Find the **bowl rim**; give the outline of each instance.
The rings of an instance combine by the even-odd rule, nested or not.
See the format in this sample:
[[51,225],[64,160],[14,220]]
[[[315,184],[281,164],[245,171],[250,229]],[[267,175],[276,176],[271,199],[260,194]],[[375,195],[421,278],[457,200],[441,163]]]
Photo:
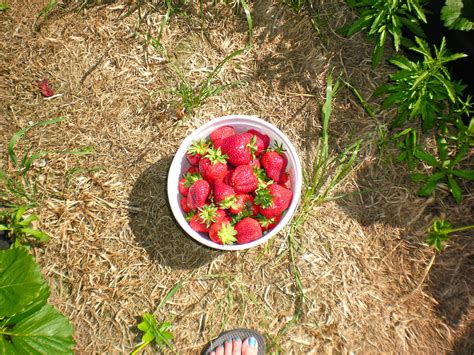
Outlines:
[[[215,118],[202,125],[186,136],[176,152],[168,171],[167,180],[167,195],[172,212],[175,219],[184,231],[196,241],[208,247],[219,250],[234,251],[243,250],[255,247],[266,242],[281,231],[285,225],[289,222],[295,213],[299,203],[301,195],[302,183],[302,172],[301,163],[296,149],[289,139],[278,127],[254,115],[233,114]],[[267,127],[269,130],[274,131],[279,135],[278,139],[284,143],[289,153],[294,159],[295,182],[296,186],[292,186],[293,197],[289,207],[277,225],[269,232],[258,239],[249,243],[244,244],[220,245],[213,242],[209,239],[202,236],[191,228],[185,219],[179,205],[175,200],[178,189],[178,185],[172,177],[176,177],[175,171],[179,171],[178,178],[181,173],[181,163],[187,149],[193,140],[200,138],[199,135],[210,127],[220,123],[215,128],[227,125],[233,125],[230,121],[234,121],[234,123],[245,124],[245,122],[236,122],[236,120],[242,120],[256,123]]]

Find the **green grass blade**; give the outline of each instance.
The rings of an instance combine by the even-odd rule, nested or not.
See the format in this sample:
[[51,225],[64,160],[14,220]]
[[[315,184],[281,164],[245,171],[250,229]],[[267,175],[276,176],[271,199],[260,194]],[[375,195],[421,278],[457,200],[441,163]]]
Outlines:
[[240,0],[240,2],[244,10],[246,16],[248,27],[248,31],[249,45],[253,44],[252,43],[253,35],[253,20],[252,18],[250,9],[246,1],[244,0]]
[[178,290],[182,287],[183,281],[179,281],[167,295],[165,296],[157,307],[156,311],[160,310],[160,308],[164,306],[174,295]]

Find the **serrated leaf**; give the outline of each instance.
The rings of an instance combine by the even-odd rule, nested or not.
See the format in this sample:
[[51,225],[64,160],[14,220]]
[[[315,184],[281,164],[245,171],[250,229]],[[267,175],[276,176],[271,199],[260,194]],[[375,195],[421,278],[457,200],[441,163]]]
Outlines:
[[439,167],[440,165],[436,158],[430,154],[424,151],[417,149],[414,155],[419,159],[425,162],[431,166],[434,167]]
[[9,353],[24,354],[71,354],[75,344],[72,337],[73,331],[72,326],[67,319],[50,305],[46,304],[38,311],[14,325],[7,328],[0,329],[0,353]]
[[474,170],[467,170],[462,169],[458,170],[454,170],[453,169],[452,174],[466,180],[474,181]]
[[44,289],[48,287],[42,277],[38,266],[26,248],[21,247],[0,251],[0,318],[9,317],[24,312],[40,295],[44,294]]
[[391,58],[390,57],[389,62],[392,64],[402,69],[410,70],[412,62],[407,58],[403,56],[395,56]]

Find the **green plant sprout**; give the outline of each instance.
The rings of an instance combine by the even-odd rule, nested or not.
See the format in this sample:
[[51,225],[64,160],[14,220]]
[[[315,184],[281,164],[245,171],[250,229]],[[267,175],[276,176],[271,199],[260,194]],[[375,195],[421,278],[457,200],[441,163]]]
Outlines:
[[8,4],[4,2],[0,2],[0,11],[3,11],[1,12],[9,10],[10,8]]
[[417,36],[424,37],[423,31],[420,25],[420,21],[426,24],[426,18],[420,1],[416,0],[348,0],[347,3],[351,8],[361,9],[358,19],[352,24],[341,29],[344,34],[351,36],[356,33],[363,30],[368,30],[368,38],[375,38],[376,42],[372,58],[372,64],[374,68],[381,62],[387,37],[392,36],[395,50],[399,51],[400,45],[409,46],[411,42],[402,35],[402,30],[404,26]]
[[[159,324],[153,315],[149,313],[144,313],[142,316],[142,321],[138,324],[137,328],[143,332],[141,343],[136,346],[130,355],[134,355],[149,345],[155,343],[159,349],[163,349],[167,348],[174,351],[174,347],[171,341],[174,338],[170,330],[172,326],[172,322],[163,322]],[[173,296],[182,286],[182,281],[179,281],[163,299],[158,306],[155,313],[159,311]]]
[[16,245],[22,244],[25,240],[32,239],[42,242],[45,242],[49,240],[49,236],[45,233],[37,229],[31,227],[31,223],[38,220],[37,215],[30,215],[26,217],[24,215],[28,208],[27,206],[22,206],[15,208],[11,211],[7,209],[5,210],[0,210],[0,231],[6,232],[6,236],[11,242],[15,242]]
[[213,82],[216,77],[222,69],[225,64],[230,60],[243,52],[245,50],[241,49],[230,54],[221,61],[216,67],[207,77],[205,81],[197,86],[193,86],[180,74],[181,81],[178,86],[173,92],[179,97],[185,117],[189,117],[193,114],[195,109],[201,106],[205,101],[211,97],[219,94],[229,87],[238,84],[239,82],[221,85],[215,85]]
[[444,243],[450,238],[450,234],[465,231],[470,229],[474,229],[474,225],[459,227],[454,228],[451,223],[443,219],[436,219],[433,224],[426,239],[426,243],[430,246],[432,246],[436,251],[441,252],[444,248]]

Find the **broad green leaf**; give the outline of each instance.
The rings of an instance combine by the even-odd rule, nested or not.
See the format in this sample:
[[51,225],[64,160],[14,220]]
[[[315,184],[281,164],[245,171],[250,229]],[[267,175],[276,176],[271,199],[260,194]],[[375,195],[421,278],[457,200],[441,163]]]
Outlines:
[[372,67],[373,67],[377,66],[380,62],[383,56],[384,48],[386,37],[387,31],[383,30],[379,35],[377,44],[376,45],[373,53],[372,60]]
[[71,354],[75,344],[72,337],[73,329],[66,317],[65,317],[50,305],[46,304],[38,311],[14,325],[7,328],[0,329],[0,353],[5,354],[11,353],[18,354]]
[[37,297],[43,293],[47,285],[43,279],[40,271],[32,256],[29,254],[27,249],[22,247],[0,251],[0,318],[12,316],[26,311],[31,304],[35,301]]
[[406,18],[402,16],[399,17],[399,18],[403,25],[407,27],[409,31],[413,33],[416,36],[420,37],[424,37],[424,33],[422,27],[416,22],[412,19]]
[[49,236],[45,233],[35,229],[29,228],[23,228],[19,230],[29,236],[33,236],[37,240],[45,242],[49,240]]
[[442,83],[446,90],[446,93],[447,91],[449,97],[453,103],[457,100],[455,100],[455,95],[456,95],[453,87],[451,81],[448,80],[441,75],[437,73],[435,73],[434,76],[435,77]]
[[347,36],[351,36],[358,32],[367,27],[367,26],[370,22],[373,16],[374,15],[368,15],[370,16],[362,17],[360,18],[353,23],[347,30],[346,34]]
[[[458,30],[469,31],[474,29],[474,22],[467,18],[462,15],[464,4],[463,0],[446,0],[445,6],[441,10],[441,18],[443,21],[445,26],[451,29]],[[473,6],[472,2],[466,1],[467,6]]]
[[431,166],[434,167],[440,167],[440,165],[436,158],[430,154],[424,151],[417,149],[415,152],[415,156],[419,159],[425,162]]
[[457,203],[459,204],[461,201],[462,192],[460,187],[454,178],[450,175],[448,175],[448,185],[450,189],[452,195],[456,202]]
[[474,181],[474,170],[470,170],[458,169],[460,170],[455,170],[451,171],[452,174],[463,179]]
[[418,194],[421,196],[428,196],[432,194],[436,187],[439,181],[445,177],[445,173],[443,172],[439,172],[430,176],[427,181],[425,185],[419,190]]

